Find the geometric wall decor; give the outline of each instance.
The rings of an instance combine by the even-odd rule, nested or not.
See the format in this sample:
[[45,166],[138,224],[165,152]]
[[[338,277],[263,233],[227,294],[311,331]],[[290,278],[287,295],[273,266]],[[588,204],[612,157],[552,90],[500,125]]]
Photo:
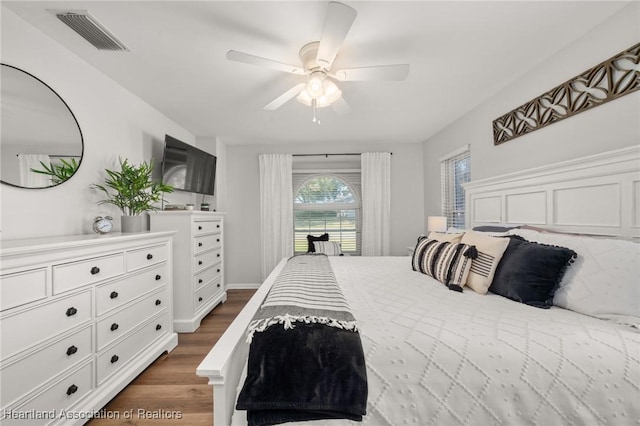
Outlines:
[[494,145],[498,145],[556,122],[592,108],[640,89],[640,42],[630,48],[618,54],[517,108],[493,121]]

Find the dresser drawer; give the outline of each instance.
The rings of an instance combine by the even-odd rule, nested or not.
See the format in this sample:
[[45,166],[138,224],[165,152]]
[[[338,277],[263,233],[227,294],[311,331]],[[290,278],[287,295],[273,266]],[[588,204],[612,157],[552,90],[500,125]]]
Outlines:
[[221,234],[212,234],[210,235],[205,235],[196,237],[193,239],[194,247],[194,253],[200,253],[206,250],[210,250],[215,248],[219,248],[221,245]]
[[19,313],[4,316],[0,321],[1,336],[0,357],[4,360],[9,356],[81,324],[91,319],[91,291],[86,291],[74,295],[58,299],[49,303],[41,304],[34,308],[30,308]]
[[46,291],[47,269],[43,268],[33,270],[0,276],[0,311],[8,309],[45,298],[47,296]]
[[214,233],[220,233],[222,228],[220,220],[210,220],[206,221],[194,221],[192,225],[193,229],[193,235],[198,235]]
[[222,285],[220,281],[221,280],[217,280],[207,285],[196,291],[194,298],[194,312],[205,306],[209,300],[213,298],[216,295],[222,292]]
[[92,327],[86,327],[63,339],[16,362],[9,365],[4,364],[1,370],[3,385],[1,394],[0,407],[5,407],[24,395],[38,387],[41,383],[49,381],[56,375],[68,369],[92,353]]
[[105,350],[97,356],[97,369],[98,385],[124,366],[139,352],[159,337],[167,333],[169,329],[168,317],[168,313],[165,313],[146,324],[137,331],[113,347]]
[[97,315],[99,316],[128,302],[156,288],[166,285],[168,278],[166,264],[160,264],[152,269],[144,272],[129,276],[120,280],[101,285],[96,290],[96,299]]
[[194,265],[193,269],[196,273],[210,267],[215,264],[221,262],[221,247],[211,251],[207,251],[194,256]]
[[53,293],[56,294],[107,279],[115,277],[124,273],[124,253],[120,253],[112,255],[93,258],[70,263],[53,266]]
[[148,318],[158,313],[168,305],[166,290],[164,290],[123,309],[98,321],[97,328],[97,350],[99,351],[119,337],[124,335],[138,326]]
[[128,272],[143,268],[161,262],[165,262],[168,257],[168,246],[165,244],[161,244],[127,252],[127,270]]
[[221,264],[212,267],[198,273],[194,278],[194,287],[196,290],[208,284],[217,278],[219,281],[221,270]]
[[[93,386],[92,374],[93,364],[89,363],[70,374],[27,403],[13,410],[17,412],[27,412],[31,411],[45,414],[52,413],[61,424],[67,424],[71,421],[64,421],[64,416],[61,421],[59,417],[63,411],[69,409],[92,390]],[[45,425],[52,422],[51,418],[41,419],[31,419],[25,420],[8,418],[2,420],[2,426],[11,425],[30,426]],[[73,415],[73,411],[68,414]]]

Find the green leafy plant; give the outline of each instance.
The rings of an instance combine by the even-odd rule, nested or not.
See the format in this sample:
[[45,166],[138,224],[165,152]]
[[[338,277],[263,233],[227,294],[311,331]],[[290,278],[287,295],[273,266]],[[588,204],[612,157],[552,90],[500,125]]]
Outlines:
[[61,164],[47,164],[41,161],[40,163],[44,169],[41,170],[30,168],[30,171],[50,176],[52,185],[57,185],[67,180],[77,171],[79,164],[75,158],[71,158],[70,161],[63,159],[60,160]]
[[107,175],[104,184],[92,184],[90,188],[100,190],[106,194],[107,198],[99,202],[99,204],[112,204],[118,207],[122,211],[124,215],[138,215],[146,211],[159,209],[153,205],[162,198],[163,193],[169,193],[173,191],[173,187],[162,183],[153,181],[152,177],[152,173],[154,166],[152,160],[150,163],[144,162],[138,165],[132,165],[126,160],[119,159],[120,171],[105,169]]

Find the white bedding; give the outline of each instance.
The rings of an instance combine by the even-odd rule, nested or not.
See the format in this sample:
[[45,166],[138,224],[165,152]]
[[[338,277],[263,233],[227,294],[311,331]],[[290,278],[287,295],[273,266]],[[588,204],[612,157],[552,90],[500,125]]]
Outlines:
[[[331,257],[332,268],[357,320],[366,357],[369,387],[368,412],[362,423],[343,421],[321,421],[303,423],[318,425],[417,425],[421,426],[494,425],[611,425],[640,425],[640,333],[632,328],[557,308],[546,310],[520,304],[494,294],[480,295],[468,289],[461,293],[448,290],[445,286],[425,275],[412,271],[410,257]],[[245,412],[235,412],[234,425],[243,423]]]

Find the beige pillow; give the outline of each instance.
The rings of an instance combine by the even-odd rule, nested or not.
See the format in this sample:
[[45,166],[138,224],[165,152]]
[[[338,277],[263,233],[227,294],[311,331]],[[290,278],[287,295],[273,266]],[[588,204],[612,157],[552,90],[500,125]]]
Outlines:
[[496,237],[490,236],[485,233],[476,231],[467,231],[463,237],[461,243],[477,247],[478,256],[472,262],[471,269],[466,284],[477,293],[482,294],[486,294],[491,283],[497,266],[505,251],[509,242],[509,238]]
[[428,239],[438,240],[436,241],[443,242],[460,243],[461,240],[464,234],[462,233],[449,233],[433,232],[429,232]]

